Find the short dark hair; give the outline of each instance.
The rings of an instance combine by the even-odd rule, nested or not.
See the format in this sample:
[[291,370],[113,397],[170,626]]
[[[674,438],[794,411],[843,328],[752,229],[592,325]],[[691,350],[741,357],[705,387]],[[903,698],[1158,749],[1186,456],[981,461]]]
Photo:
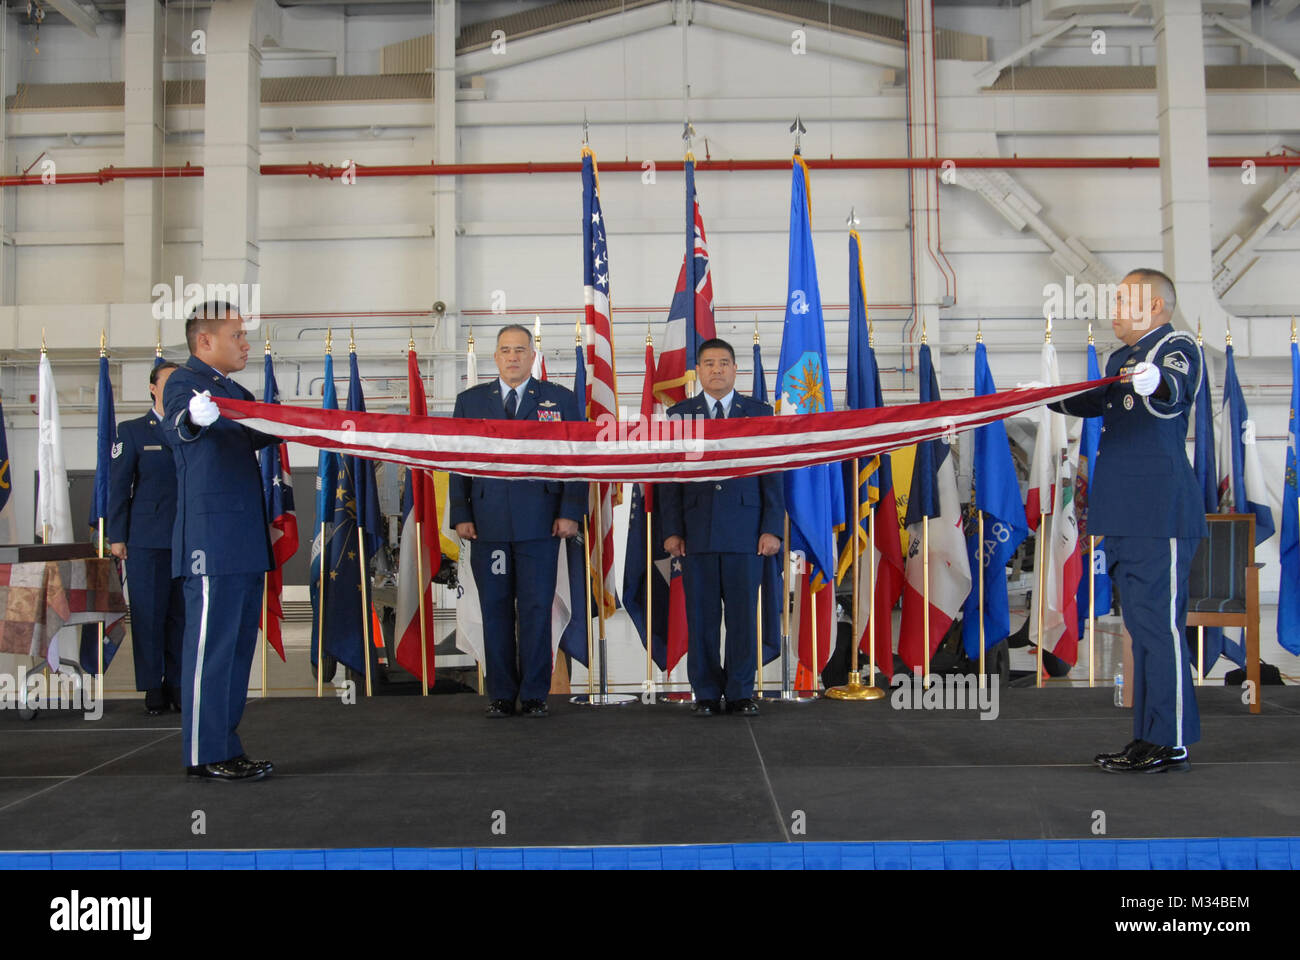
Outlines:
[[530,347],[533,347],[533,332],[526,327],[520,324],[509,324],[500,328],[496,336],[496,341],[499,345],[500,338],[504,333],[514,331],[526,333]]
[[149,385],[157,385],[158,376],[163,372],[170,369],[177,369],[179,364],[169,361],[163,361],[154,365],[149,374]]
[[1164,300],[1167,313],[1172,315],[1177,302],[1176,288],[1171,278],[1163,272],[1154,268],[1147,268],[1143,267],[1128,271],[1126,276],[1136,276],[1155,287],[1154,295]]
[[240,314],[239,307],[224,300],[212,300],[197,306],[186,321],[185,334],[188,348],[193,355],[197,344],[198,332],[211,333],[217,324]]
[[697,366],[702,353],[707,349],[724,349],[730,354],[733,364],[736,359],[734,348],[726,341],[716,337],[703,341],[697,349],[696,360]]

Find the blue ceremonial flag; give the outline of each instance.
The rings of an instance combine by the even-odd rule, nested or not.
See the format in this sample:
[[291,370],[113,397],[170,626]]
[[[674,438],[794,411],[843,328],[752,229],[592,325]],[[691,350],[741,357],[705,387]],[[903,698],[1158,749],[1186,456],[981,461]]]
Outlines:
[[[877,406],[875,391],[879,383],[874,353],[870,345],[859,234],[854,230],[849,231],[849,278],[848,367],[846,377],[846,408],[851,409],[865,409]],[[879,486],[876,474],[880,466],[880,456],[858,461],[858,476],[854,476],[854,461],[848,460],[841,462],[843,500],[845,507],[845,522],[837,538],[838,555],[836,581],[840,582],[851,568],[854,553],[861,554],[867,546],[870,511],[879,498]],[[855,535],[850,517],[854,503],[858,504],[858,529]]]
[[[984,514],[983,578],[984,650],[994,647],[1010,634],[1006,566],[1018,546],[1027,537],[1028,525],[1004,423],[995,421],[975,429],[973,441],[973,507]],[[978,660],[980,648],[980,591],[977,581],[972,587],[963,607],[963,638],[967,657]],[[977,342],[975,354],[974,395],[979,396],[994,394],[996,390],[983,342]],[[970,570],[979,571],[979,526],[976,518],[971,518],[966,527]]]
[[[349,465],[356,492],[356,523],[367,534],[366,547],[367,557],[373,557],[384,539],[382,516],[379,508],[375,470],[375,461],[358,457],[347,457],[354,462]],[[366,412],[356,353],[352,351],[349,358],[350,376],[346,410],[356,412]]]
[[[338,485],[338,454],[322,450],[318,456],[318,469],[316,477],[316,507],[309,579],[309,592],[313,610],[312,637],[310,652],[311,662],[316,663],[320,617],[320,584],[322,555],[324,550],[320,526],[324,522],[328,534],[328,528],[333,519],[336,489]],[[324,358],[322,409],[337,410],[338,406],[334,378],[332,354],[327,352]]]
[[1225,494],[1231,513],[1254,513],[1256,517],[1255,538],[1256,546],[1273,535],[1275,528],[1273,515],[1266,493],[1255,438],[1255,430],[1236,374],[1233,347],[1229,344],[1226,348],[1226,364],[1223,403],[1226,414],[1224,428],[1228,450],[1227,463],[1219,463],[1220,470],[1227,470],[1228,486]]
[[1292,384],[1284,483],[1282,502],[1282,528],[1280,544],[1280,579],[1277,622],[1277,635],[1280,644],[1291,653],[1300,655],[1300,513],[1300,483],[1297,478],[1297,412],[1300,408],[1300,348],[1293,340],[1291,347]]
[[753,371],[752,398],[763,403],[768,403],[768,393],[762,360],[760,344],[756,340],[753,346]]
[[116,441],[116,426],[113,397],[107,357],[101,356],[99,362],[99,372],[97,396],[97,424],[96,465],[93,492],[90,509],[89,526],[96,528],[99,520],[107,518],[109,507],[109,481],[113,448]]
[[1216,443],[1214,429],[1214,416],[1210,370],[1203,347],[1198,344],[1200,354],[1202,377],[1195,401],[1194,471],[1198,488],[1202,491],[1205,513],[1217,513],[1219,509],[1219,480],[1216,464]]
[[[781,350],[777,373],[777,413],[784,414],[825,412],[833,409],[829,379],[824,325],[811,232],[809,173],[801,155],[793,156],[789,238],[788,294]],[[814,587],[833,581],[837,567],[835,532],[846,523],[841,474],[836,464],[821,464],[784,473],[785,498],[791,526],[791,549],[805,555]]]
[[[1083,419],[1078,470],[1076,475],[1074,504],[1078,525],[1078,548],[1084,561],[1077,596],[1077,605],[1080,638],[1085,636],[1089,607],[1089,563],[1093,571],[1092,580],[1095,591],[1094,614],[1099,617],[1108,613],[1112,604],[1112,591],[1105,551],[1105,537],[1098,537],[1095,552],[1090,554],[1087,523],[1091,476],[1096,464],[1103,418],[1098,417]],[[1098,380],[1101,376],[1095,344],[1090,342],[1088,346],[1088,380]]]

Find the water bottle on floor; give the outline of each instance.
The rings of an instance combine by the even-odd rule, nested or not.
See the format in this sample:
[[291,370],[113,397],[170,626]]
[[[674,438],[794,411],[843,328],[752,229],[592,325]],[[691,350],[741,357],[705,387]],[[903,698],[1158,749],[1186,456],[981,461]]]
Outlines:
[[1117,667],[1114,679],[1114,706],[1119,707],[1124,707],[1124,678],[1122,664]]

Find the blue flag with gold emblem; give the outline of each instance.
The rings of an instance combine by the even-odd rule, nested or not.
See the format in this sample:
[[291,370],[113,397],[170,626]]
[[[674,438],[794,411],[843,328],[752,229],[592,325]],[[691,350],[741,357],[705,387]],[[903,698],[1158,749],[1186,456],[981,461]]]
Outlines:
[[[776,374],[777,414],[794,414],[823,412],[833,410],[829,378],[824,324],[811,231],[809,174],[802,157],[797,153],[793,156],[789,238],[788,292],[780,357]],[[785,472],[784,477],[785,500],[791,524],[790,549],[804,554],[814,586],[834,582],[836,567],[836,534],[845,524],[842,482],[839,466],[832,462]]]

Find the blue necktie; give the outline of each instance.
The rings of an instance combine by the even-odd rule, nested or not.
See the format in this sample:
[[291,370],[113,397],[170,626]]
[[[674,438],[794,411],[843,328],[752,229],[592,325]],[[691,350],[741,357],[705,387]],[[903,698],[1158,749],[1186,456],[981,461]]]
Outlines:
[[714,406],[714,418],[719,419],[724,418],[723,408],[720,400],[716,400]]
[[514,419],[517,411],[518,399],[516,389],[511,389],[508,394],[505,405],[505,411],[508,419]]

